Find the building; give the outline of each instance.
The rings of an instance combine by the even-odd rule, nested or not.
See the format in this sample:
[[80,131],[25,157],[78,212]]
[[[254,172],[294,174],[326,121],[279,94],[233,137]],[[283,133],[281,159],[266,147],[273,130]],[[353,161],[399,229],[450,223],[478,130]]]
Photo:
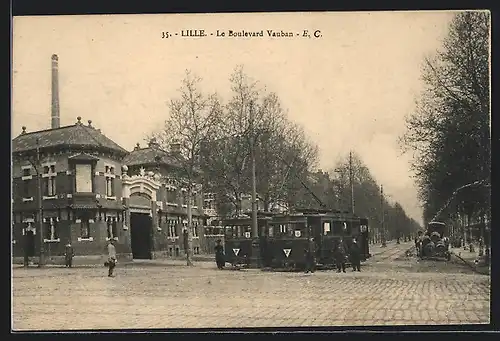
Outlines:
[[[118,254],[130,254],[129,232],[123,229],[124,214],[125,208],[122,202],[122,184],[121,171],[123,158],[129,153],[91,125],[91,120],[85,126],[79,117],[74,125],[59,127],[58,120],[52,120],[52,128],[47,130],[27,132],[25,127],[20,135],[12,140],[13,211],[13,230],[14,256],[23,257],[25,250],[29,256],[38,255],[41,245],[47,257],[61,256],[67,243],[72,243],[76,254],[102,254],[108,240],[115,239]],[[40,202],[42,211],[43,236],[37,236],[40,219]]]
[[[88,120],[86,125],[79,116],[74,125],[60,127],[58,87],[58,56],[52,55],[52,94],[51,129],[29,132],[23,127],[22,133],[12,140],[12,167],[13,185],[12,208],[12,234],[13,254],[14,258],[37,257],[42,246],[48,262],[62,261],[65,245],[72,243],[76,256],[100,259],[106,251],[105,246],[109,240],[114,239],[119,258],[149,259],[163,256],[172,257],[185,255],[183,232],[187,229],[187,201],[181,165],[176,161],[176,144],[171,151],[162,151],[153,139],[146,148],[135,147],[130,153],[107,137]],[[196,255],[204,250],[209,252],[213,249],[204,247],[204,224],[207,218],[204,209],[207,205],[202,192],[202,186],[198,183],[192,196],[193,236],[193,250]],[[207,211],[214,215],[211,202]]]
[[[151,140],[146,148],[141,148],[139,144],[127,155],[123,161],[126,166],[128,176],[124,184],[131,189],[128,204],[131,225],[140,220],[143,214],[151,214],[154,228],[147,232],[140,232],[144,235],[151,233],[153,242],[146,253],[151,253],[153,257],[170,256],[179,256],[184,253],[184,231],[187,227],[187,190],[183,186],[184,180],[182,167],[175,156],[177,145],[173,145],[169,152],[160,149],[155,140]],[[191,199],[192,219],[193,253],[200,255],[203,243],[205,214],[203,208],[203,196],[201,184],[195,184]],[[132,249],[140,247],[133,244]],[[131,240],[134,244],[134,233]]]

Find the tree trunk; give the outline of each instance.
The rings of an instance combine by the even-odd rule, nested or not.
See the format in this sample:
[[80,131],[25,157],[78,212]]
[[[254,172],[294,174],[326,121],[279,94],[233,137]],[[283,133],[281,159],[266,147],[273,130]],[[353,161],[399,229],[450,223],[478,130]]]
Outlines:
[[193,266],[192,256],[193,252],[193,242],[192,225],[193,227],[192,220],[192,192],[191,185],[189,185],[187,189],[187,217],[188,215],[187,234],[188,237],[186,253],[187,266]]

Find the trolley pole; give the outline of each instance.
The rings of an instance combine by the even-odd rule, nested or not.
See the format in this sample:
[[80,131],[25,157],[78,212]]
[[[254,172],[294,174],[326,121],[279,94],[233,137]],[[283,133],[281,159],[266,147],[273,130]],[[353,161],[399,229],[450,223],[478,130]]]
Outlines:
[[384,202],[383,185],[381,185],[380,190],[381,210],[381,231],[382,247],[386,247],[386,241],[385,228],[384,224],[385,226]]
[[39,143],[39,139],[36,140],[37,166],[35,167],[37,178],[37,190],[39,218],[38,220],[39,226],[39,241],[40,245],[39,256],[39,262],[38,267],[44,267],[45,263],[44,250],[43,225],[43,211],[42,194],[41,171],[41,165]]

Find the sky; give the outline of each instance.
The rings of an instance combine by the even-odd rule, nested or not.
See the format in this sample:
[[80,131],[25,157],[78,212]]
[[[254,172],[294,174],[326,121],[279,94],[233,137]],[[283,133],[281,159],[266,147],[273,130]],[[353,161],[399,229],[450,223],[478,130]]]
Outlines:
[[[144,136],[160,127],[168,116],[167,102],[178,95],[178,90],[186,68],[202,78],[202,90],[207,93],[217,92],[224,101],[230,97],[229,77],[237,65],[243,65],[246,73],[269,91],[277,93],[290,119],[304,127],[308,136],[319,148],[319,167],[325,171],[333,169],[340,158],[352,150],[360,156],[391,201],[399,201],[410,217],[422,223],[422,211],[410,166],[411,155],[402,154],[397,139],[405,131],[404,118],[413,111],[422,86],[421,73],[423,59],[440,48],[454,13],[445,11],[430,12],[347,12],[215,14],[178,14],[15,17],[13,21],[12,126],[13,138],[20,133],[23,126],[32,131],[50,128],[51,98],[51,54],[59,55],[59,88],[61,125],[74,124],[79,115],[84,123],[90,119],[95,127],[126,149],[131,150],[138,142],[144,145]],[[229,37],[229,31],[263,31],[265,37]],[[182,30],[205,30],[205,37],[181,37]],[[293,32],[293,37],[268,37],[267,30]],[[163,31],[174,35],[162,40]],[[225,37],[217,37],[217,31],[226,33]],[[313,37],[316,30],[320,31],[320,38]],[[305,29],[310,35],[303,37]]]

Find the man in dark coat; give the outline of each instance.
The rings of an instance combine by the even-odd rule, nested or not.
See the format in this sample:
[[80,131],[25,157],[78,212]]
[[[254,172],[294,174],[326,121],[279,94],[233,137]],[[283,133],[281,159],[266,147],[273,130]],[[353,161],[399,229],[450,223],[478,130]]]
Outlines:
[[224,250],[223,246],[221,245],[221,241],[219,238],[216,242],[215,251],[215,258],[218,269],[220,269],[222,270],[225,265]]
[[65,259],[65,266],[71,268],[72,266],[72,260],[74,256],[74,251],[71,244],[69,242],[65,247],[65,255],[64,253]]
[[337,272],[346,272],[345,268],[346,266],[346,252],[344,243],[342,239],[337,243],[337,245],[334,252],[337,268]]
[[316,246],[314,242],[314,238],[310,238],[308,242],[308,245],[305,251],[306,261],[306,266],[305,273],[310,273],[308,272],[314,273],[315,271],[316,259],[315,255],[316,251]]
[[360,271],[361,255],[361,250],[356,240],[355,238],[350,248],[350,258],[353,269],[353,271]]

